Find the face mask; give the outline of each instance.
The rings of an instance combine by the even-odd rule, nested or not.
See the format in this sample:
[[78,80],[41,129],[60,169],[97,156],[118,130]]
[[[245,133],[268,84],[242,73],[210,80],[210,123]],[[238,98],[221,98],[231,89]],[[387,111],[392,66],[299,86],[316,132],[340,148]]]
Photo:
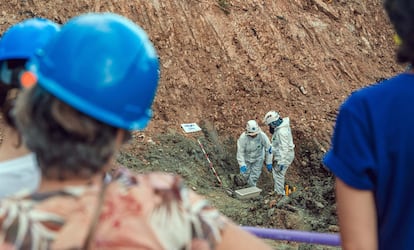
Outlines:
[[283,119],[279,118],[279,119],[270,123],[269,126],[273,127],[274,128],[278,127],[283,121]]

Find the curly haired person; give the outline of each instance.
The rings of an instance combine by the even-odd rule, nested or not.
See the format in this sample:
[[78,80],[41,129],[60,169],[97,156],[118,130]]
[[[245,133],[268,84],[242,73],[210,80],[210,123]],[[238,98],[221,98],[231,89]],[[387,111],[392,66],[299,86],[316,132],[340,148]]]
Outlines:
[[104,176],[119,149],[131,136],[131,131],[144,129],[150,120],[152,113],[151,108],[159,81],[159,64],[157,54],[145,31],[125,17],[110,13],[90,13],[72,17],[50,43],[37,53],[28,64],[28,68],[36,77],[36,84],[19,95],[13,112],[17,126],[28,148],[36,154],[42,175],[39,191],[27,197],[0,200],[0,249],[203,249],[271,249],[264,242],[243,230],[210,205],[207,200],[186,188],[181,177],[165,173],[150,173],[135,175],[123,168],[109,180],[105,181]]

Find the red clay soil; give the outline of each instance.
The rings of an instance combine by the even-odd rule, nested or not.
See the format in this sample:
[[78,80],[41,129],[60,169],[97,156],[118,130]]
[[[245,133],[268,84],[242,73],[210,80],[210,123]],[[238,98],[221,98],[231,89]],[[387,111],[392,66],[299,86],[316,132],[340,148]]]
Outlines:
[[124,15],[141,25],[148,33],[158,50],[161,62],[161,82],[154,106],[154,118],[146,133],[160,133],[170,128],[179,130],[180,123],[208,121],[212,122],[219,132],[236,136],[242,131],[248,119],[257,119],[260,123],[264,114],[271,109],[279,110],[282,115],[291,117],[293,129],[308,137],[314,137],[327,148],[338,106],[351,91],[392,75],[403,68],[393,62],[394,51],[393,32],[379,1],[337,0],[332,1],[310,0],[276,1],[242,0],[225,0],[209,1],[205,0],[133,1],[120,0],[116,1],[103,0],[93,1],[89,0],[63,1],[14,0],[1,2],[0,31],[4,31],[8,26],[25,18],[36,16],[46,17],[61,23],[80,13],[92,11],[110,11]]

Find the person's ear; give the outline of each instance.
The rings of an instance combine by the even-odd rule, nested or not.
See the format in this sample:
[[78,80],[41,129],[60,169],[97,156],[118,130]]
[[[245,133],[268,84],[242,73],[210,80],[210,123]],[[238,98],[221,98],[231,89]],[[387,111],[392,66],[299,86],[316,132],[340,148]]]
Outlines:
[[124,142],[124,139],[126,135],[125,132],[125,130],[121,129],[117,129],[115,140],[115,144],[116,148],[120,148]]

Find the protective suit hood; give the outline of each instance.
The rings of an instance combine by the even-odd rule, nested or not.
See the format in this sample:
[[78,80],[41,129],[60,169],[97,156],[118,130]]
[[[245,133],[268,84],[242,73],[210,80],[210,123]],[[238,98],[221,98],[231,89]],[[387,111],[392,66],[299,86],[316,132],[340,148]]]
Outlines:
[[289,117],[285,117],[284,119],[283,117],[283,121],[276,129],[284,127],[289,127],[290,125],[290,119]]

